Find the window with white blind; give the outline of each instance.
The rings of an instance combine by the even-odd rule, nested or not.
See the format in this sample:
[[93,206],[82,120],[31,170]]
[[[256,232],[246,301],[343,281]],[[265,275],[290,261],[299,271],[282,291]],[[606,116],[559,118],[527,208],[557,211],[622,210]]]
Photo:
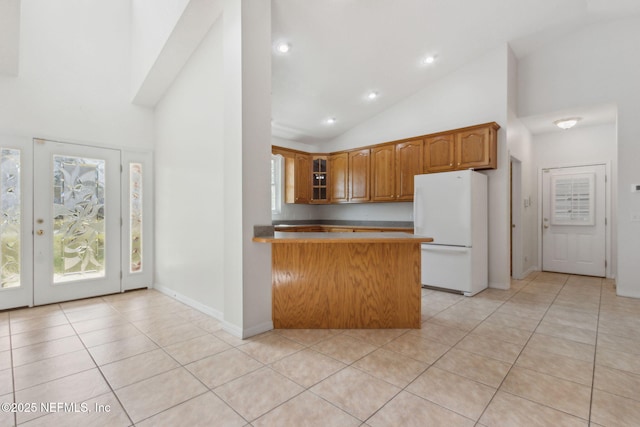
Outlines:
[[594,185],[595,175],[592,173],[582,173],[578,174],[554,175],[551,182],[552,192],[552,225],[589,225],[591,226],[595,224],[594,211]]
[[271,155],[271,208],[272,214],[279,214],[282,209],[282,198],[283,176],[283,168],[282,166],[284,158],[280,155]]

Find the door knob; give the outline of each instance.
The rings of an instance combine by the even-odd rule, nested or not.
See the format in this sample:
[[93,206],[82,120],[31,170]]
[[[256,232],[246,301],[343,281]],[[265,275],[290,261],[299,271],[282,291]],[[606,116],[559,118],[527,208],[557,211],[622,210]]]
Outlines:
[[36,234],[40,236],[42,236],[44,234],[44,230],[40,229],[36,231]]

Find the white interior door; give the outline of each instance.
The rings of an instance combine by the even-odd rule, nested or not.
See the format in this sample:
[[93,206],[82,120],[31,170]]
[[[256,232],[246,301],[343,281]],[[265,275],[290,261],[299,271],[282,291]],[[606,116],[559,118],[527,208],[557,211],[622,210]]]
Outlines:
[[542,270],[548,271],[604,277],[606,273],[606,192],[605,179],[606,169],[604,165],[596,165],[565,168],[547,169],[543,170],[543,216],[542,221],[543,263]]
[[34,236],[34,304],[37,305],[119,292],[121,288],[120,268],[121,258],[120,162],[120,150],[115,150],[36,139],[34,146]]

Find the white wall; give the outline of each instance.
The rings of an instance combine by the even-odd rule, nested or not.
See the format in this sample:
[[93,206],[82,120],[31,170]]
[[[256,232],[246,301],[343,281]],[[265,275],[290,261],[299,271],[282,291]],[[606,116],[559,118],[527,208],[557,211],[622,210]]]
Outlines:
[[225,214],[222,235],[226,252],[224,277],[225,285],[224,303],[225,330],[245,338],[273,328],[271,313],[271,249],[270,244],[252,242],[254,226],[267,224],[271,221],[270,198],[270,175],[271,65],[271,0],[225,0],[224,6],[224,159],[225,192],[223,202]]
[[[538,269],[537,226],[536,197],[537,193],[532,148],[532,138],[528,129],[516,116],[518,93],[518,61],[513,51],[509,48],[508,57],[508,92],[507,96],[508,114],[507,140],[509,159],[512,163],[511,194],[511,213],[512,223],[515,227],[511,229],[511,243],[512,277],[519,279],[524,277],[531,271]],[[523,203],[526,198],[527,204]]]
[[[510,287],[509,268],[508,164],[505,128],[507,124],[507,78],[508,46],[502,46],[432,84],[369,120],[328,142],[323,148],[327,151],[337,151],[477,124],[495,121],[503,127],[498,134],[498,169],[485,172],[489,178],[489,281],[491,287],[506,288]],[[370,219],[387,219],[392,216],[400,220],[407,220],[408,205],[399,203],[394,205],[332,206],[323,206],[323,215],[335,219],[341,219],[346,215],[350,220],[355,214],[353,208],[369,212]]]
[[612,123],[595,126],[578,126],[570,130],[536,135],[533,136],[533,147],[536,182],[540,185],[540,172],[542,168],[606,163],[610,169],[607,185],[609,200],[611,207],[608,235],[609,241],[607,245],[607,257],[609,261],[608,271],[615,271],[617,256],[616,252],[617,240],[615,219],[617,215],[616,194],[610,194],[608,189],[616,189],[617,161],[616,125]]
[[570,130],[539,134],[533,135],[533,151],[536,168],[574,165],[589,164],[596,162],[616,162],[617,153],[616,132],[616,125],[613,123],[593,126],[577,126]]
[[21,16],[20,61],[18,77],[0,76],[0,133],[39,137],[69,142],[78,142],[117,147],[151,149],[153,145],[153,112],[147,108],[131,105],[129,101],[130,67],[130,0],[61,0],[54,2],[30,0],[22,0]]
[[[520,278],[533,270],[539,270],[538,253],[537,187],[535,163],[533,152],[533,137],[521,121],[512,115],[509,119],[508,137],[509,145],[509,155],[520,162],[519,170],[514,167],[514,175],[519,172],[520,186],[519,191],[514,190],[514,198],[519,197],[513,201],[514,206],[513,213],[516,227],[513,231],[513,254],[515,255],[513,265],[513,277]],[[527,206],[523,203],[526,198]]]
[[271,136],[271,144],[277,146],[306,152],[310,153],[325,152],[317,146],[296,141]]
[[630,193],[631,184],[640,183],[637,163],[640,158],[640,145],[637,140],[640,133],[640,79],[636,76],[640,65],[640,18],[636,17],[591,26],[560,39],[519,61],[518,112],[520,116],[529,116],[581,106],[616,103],[618,108],[617,138],[618,146],[617,183],[618,187],[617,220],[618,233],[617,250],[618,263],[616,277],[618,295],[640,297],[640,283],[638,279],[640,260],[640,223],[631,220],[633,214],[640,213],[640,193]]
[[315,218],[325,220],[380,221],[396,221],[413,222],[413,203],[409,202],[398,202],[396,203],[374,203],[352,204],[321,205],[317,206]]
[[195,306],[220,318],[226,331],[243,338],[272,329],[271,308],[271,268],[270,245],[252,242],[254,225],[270,224],[269,167],[270,149],[270,59],[270,1],[229,0],[224,2],[224,10],[196,51],[191,56],[156,109],[156,284],[169,294],[173,294]]
[[190,0],[131,0],[131,56],[132,60],[131,73],[131,89],[133,94],[137,93],[161,52]]
[[213,26],[156,108],[155,188],[156,240],[156,266],[155,279],[156,285],[172,290],[183,296],[200,303],[216,316],[221,317],[224,310],[224,284],[223,279],[225,250],[221,234],[224,226],[224,208],[222,202],[224,196],[223,119],[223,37],[220,19]]
[[20,0],[5,0],[0,3],[0,74],[17,75],[19,62],[19,47],[20,25]]

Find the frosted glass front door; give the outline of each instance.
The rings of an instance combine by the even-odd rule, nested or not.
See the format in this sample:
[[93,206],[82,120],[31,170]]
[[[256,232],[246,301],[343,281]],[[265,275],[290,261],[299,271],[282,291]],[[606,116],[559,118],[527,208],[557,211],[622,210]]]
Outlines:
[[36,305],[111,293],[120,292],[120,152],[115,150],[49,141],[38,140],[34,147],[35,174],[34,193],[34,301]]

